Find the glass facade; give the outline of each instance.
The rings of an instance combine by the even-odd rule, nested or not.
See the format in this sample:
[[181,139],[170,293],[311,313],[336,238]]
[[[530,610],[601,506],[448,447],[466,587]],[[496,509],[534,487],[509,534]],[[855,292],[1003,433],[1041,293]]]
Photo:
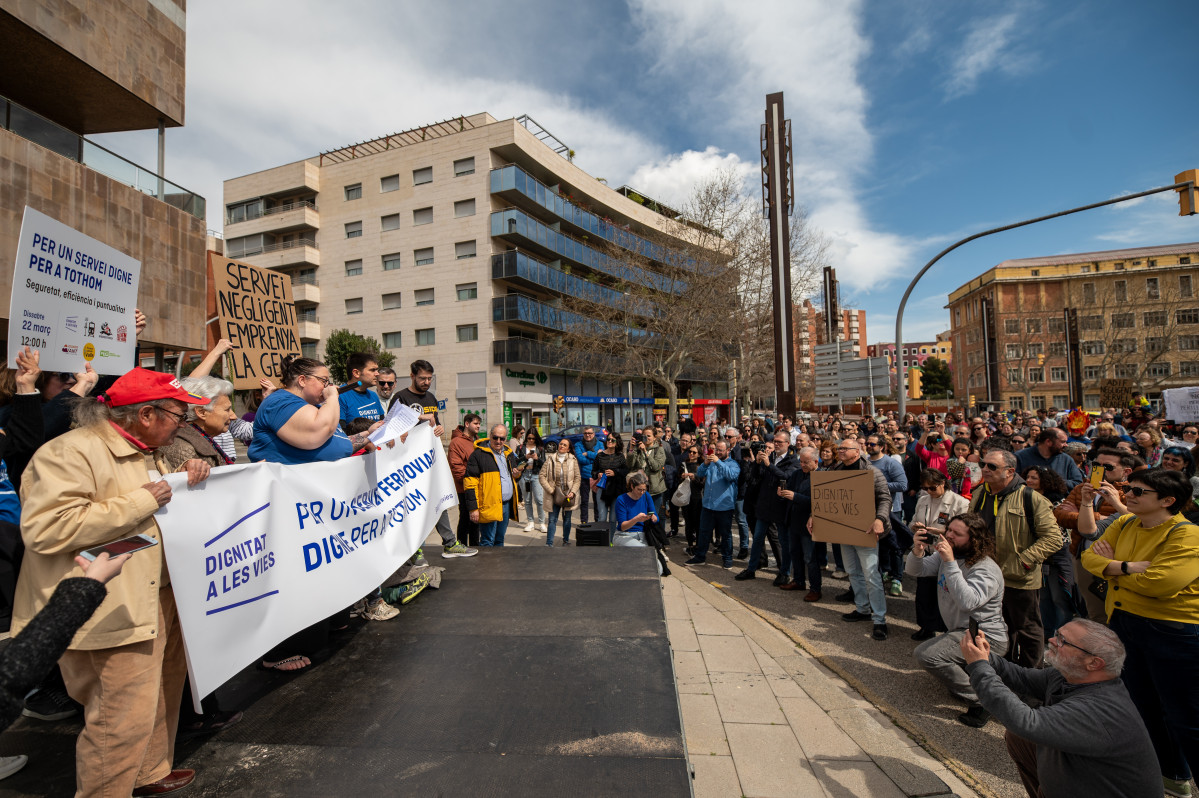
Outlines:
[[584,298],[596,303],[617,306],[624,300],[624,294],[602,285],[564,272],[550,265],[536,259],[523,252],[512,250],[507,252],[494,254],[492,258],[492,279],[519,278],[542,287],[562,294]]

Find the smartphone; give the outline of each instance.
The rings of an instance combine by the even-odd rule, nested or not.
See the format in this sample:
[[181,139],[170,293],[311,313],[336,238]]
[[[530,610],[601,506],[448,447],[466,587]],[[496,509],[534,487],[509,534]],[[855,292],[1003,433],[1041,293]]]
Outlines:
[[111,558],[130,553],[158,545],[159,541],[147,535],[139,534],[79,552],[81,556],[90,561],[94,561],[101,553],[108,553]]
[[1090,477],[1090,484],[1094,489],[1099,490],[1103,481],[1105,470],[1104,466],[1096,464],[1093,467]]
[[779,479],[777,487],[780,490],[786,490],[786,479]]
[[978,621],[974,618],[970,616],[968,626],[971,641],[975,642],[979,633]]

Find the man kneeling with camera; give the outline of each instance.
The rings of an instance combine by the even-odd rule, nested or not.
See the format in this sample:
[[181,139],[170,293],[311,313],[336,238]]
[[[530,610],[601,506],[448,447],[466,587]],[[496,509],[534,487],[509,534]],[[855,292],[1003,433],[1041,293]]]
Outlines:
[[905,561],[905,573],[919,577],[936,576],[938,607],[948,632],[924,642],[915,649],[914,657],[929,673],[947,684],[953,694],[967,703],[969,709],[958,718],[963,724],[977,728],[986,724],[991,715],[980,705],[965,669],[966,661],[960,649],[961,640],[969,631],[973,637],[981,629],[998,652],[1006,649],[1007,629],[1002,614],[1004,581],[1001,569],[994,559],[995,538],[983,518],[972,512],[953,517],[944,529],[914,525],[915,542]]

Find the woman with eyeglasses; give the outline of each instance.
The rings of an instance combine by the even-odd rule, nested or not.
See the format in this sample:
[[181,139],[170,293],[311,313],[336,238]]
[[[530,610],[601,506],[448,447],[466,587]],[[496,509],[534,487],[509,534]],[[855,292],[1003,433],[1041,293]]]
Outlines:
[[703,464],[704,459],[699,448],[693,445],[686,452],[680,471],[680,479],[687,479],[690,483],[690,500],[684,509],[684,529],[686,544],[685,552],[690,556],[695,555],[695,548],[702,507],[702,497],[705,480],[697,475],[698,468]]
[[1195,476],[1196,467],[1192,453],[1188,448],[1181,446],[1172,446],[1163,450],[1161,460],[1161,467],[1167,470],[1181,472],[1187,477],[1192,486],[1192,498],[1199,501],[1199,476]]
[[[951,490],[944,474],[937,469],[926,469],[921,472],[920,486],[921,491],[911,518],[910,528],[914,536],[925,531],[931,531],[939,534],[944,532],[950,520],[966,512],[969,506],[968,500]],[[918,630],[910,636],[913,640],[922,641],[930,639],[938,632],[947,631],[938,606],[936,575],[916,579],[915,610]]]
[[615,518],[612,512],[616,498],[620,494],[627,468],[622,442],[619,435],[612,433],[605,437],[603,451],[597,455],[592,468],[593,475],[598,480],[596,492],[596,521],[609,524],[610,543],[615,531]]
[[[1199,527],[1185,519],[1180,511],[1191,502],[1192,486],[1183,473],[1158,468],[1131,473],[1123,501],[1129,512],[1110,525],[1099,540],[1081,555],[1082,566],[1107,582],[1106,606],[1110,626],[1124,643],[1127,653],[1122,678],[1150,733],[1167,791],[1171,795],[1189,794],[1189,781],[1199,765],[1199,544]],[[1085,482],[1079,516],[1079,531],[1087,535],[1094,531],[1093,491]]]
[[546,531],[546,518],[543,508],[544,496],[539,477],[545,458],[545,448],[539,432],[536,427],[530,427],[521,440],[512,450],[518,460],[527,464],[519,481],[521,492],[525,499],[525,509],[527,520],[524,532],[533,532],[539,526],[542,532]]
[[564,437],[558,441],[557,452],[548,455],[539,475],[540,483],[544,493],[544,507],[547,518],[547,533],[546,546],[553,546],[557,522],[560,512],[563,520],[562,546],[568,546],[573,512],[579,507],[581,479],[579,466],[568,438]]

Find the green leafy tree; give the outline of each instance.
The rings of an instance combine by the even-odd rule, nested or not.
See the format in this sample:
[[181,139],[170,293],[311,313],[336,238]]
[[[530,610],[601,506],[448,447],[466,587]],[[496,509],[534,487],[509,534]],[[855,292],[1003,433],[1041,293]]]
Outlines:
[[341,384],[348,380],[345,364],[350,355],[359,352],[372,352],[377,354],[377,361],[380,367],[393,367],[396,358],[392,353],[385,351],[379,342],[372,337],[363,336],[344,329],[336,329],[330,333],[325,343],[324,360],[334,380]]
[[952,386],[952,374],[946,362],[934,357],[929,357],[923,362],[922,391],[925,396],[931,398],[946,398],[950,393]]

